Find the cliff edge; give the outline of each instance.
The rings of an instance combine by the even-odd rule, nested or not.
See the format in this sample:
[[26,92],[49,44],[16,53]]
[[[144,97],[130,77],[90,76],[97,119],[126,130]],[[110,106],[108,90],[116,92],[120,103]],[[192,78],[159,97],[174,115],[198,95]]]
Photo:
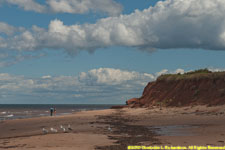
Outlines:
[[203,69],[195,71],[182,74],[168,74],[159,76],[156,81],[147,83],[149,84],[144,88],[143,95],[139,98],[133,98],[125,102],[130,107],[140,107],[163,106],[179,106],[202,105],[221,105],[225,104],[225,72],[212,72],[206,69]]

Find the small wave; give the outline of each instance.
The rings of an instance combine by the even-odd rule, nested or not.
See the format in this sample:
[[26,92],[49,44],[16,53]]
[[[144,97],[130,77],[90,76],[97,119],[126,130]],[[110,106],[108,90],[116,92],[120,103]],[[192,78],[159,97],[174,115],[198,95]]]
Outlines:
[[1,112],[1,114],[6,114],[8,112]]
[[9,118],[14,116],[15,115],[11,114],[6,116],[5,117]]
[[38,114],[41,116],[46,116],[46,114]]
[[60,113],[60,115],[67,115],[72,113]]
[[82,109],[78,109],[78,111],[87,111],[89,109],[84,109],[86,108]]

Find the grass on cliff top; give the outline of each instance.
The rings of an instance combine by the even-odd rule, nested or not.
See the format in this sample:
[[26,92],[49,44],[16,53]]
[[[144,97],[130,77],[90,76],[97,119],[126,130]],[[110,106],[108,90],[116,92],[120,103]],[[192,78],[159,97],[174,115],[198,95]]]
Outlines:
[[173,80],[188,79],[194,79],[209,78],[217,78],[223,76],[225,76],[225,72],[224,71],[222,72],[212,72],[207,69],[200,69],[198,70],[197,70],[189,72],[183,74],[177,73],[179,74],[165,74],[158,77],[157,80]]

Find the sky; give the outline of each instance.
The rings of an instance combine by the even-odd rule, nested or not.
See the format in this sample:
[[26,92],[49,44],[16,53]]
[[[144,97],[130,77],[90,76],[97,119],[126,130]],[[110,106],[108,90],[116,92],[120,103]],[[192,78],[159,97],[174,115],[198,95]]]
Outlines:
[[0,0],[0,104],[124,104],[126,100],[135,97],[140,97],[144,88],[148,82],[156,80],[159,75],[166,73],[183,73],[189,71],[203,68],[207,68],[213,71],[220,71],[225,70],[225,0],[125,0],[121,1],[117,0],[7,0]]

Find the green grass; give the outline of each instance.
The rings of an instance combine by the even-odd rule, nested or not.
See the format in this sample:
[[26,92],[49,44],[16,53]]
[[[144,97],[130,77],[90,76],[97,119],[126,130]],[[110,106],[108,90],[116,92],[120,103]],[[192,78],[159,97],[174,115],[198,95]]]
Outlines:
[[189,72],[182,74],[166,74],[162,75],[157,78],[158,81],[163,80],[174,80],[189,79],[194,79],[209,78],[218,78],[223,76],[223,77],[225,76],[225,72],[212,72],[207,69],[201,69],[197,70]]

